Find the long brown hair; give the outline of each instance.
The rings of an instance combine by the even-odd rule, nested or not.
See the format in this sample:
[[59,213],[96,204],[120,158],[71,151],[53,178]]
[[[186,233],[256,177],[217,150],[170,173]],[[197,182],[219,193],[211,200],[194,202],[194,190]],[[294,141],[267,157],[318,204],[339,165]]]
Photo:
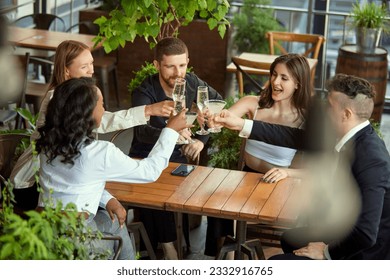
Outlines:
[[297,54],[285,54],[287,55],[282,55],[276,58],[270,67],[270,74],[268,86],[260,93],[259,104],[259,108],[269,108],[273,106],[274,102],[272,98],[272,86],[271,79],[276,65],[281,64],[285,64],[289,72],[292,76],[298,85],[298,87],[294,93],[292,97],[292,104],[298,111],[299,117],[305,117],[305,111],[308,107],[312,90],[311,89],[310,68],[307,60],[304,56]]
[[56,52],[54,60],[54,65],[53,74],[51,82],[49,86],[49,90],[53,89],[66,80],[66,69],[71,65],[75,58],[79,56],[84,50],[89,50],[89,47],[85,44],[77,41],[71,40],[66,40],[59,44],[57,48],[56,47]]

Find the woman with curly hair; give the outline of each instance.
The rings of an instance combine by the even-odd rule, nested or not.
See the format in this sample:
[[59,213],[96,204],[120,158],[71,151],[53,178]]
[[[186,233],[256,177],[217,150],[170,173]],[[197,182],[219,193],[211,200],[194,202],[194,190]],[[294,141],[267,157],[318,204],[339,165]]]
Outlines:
[[[88,46],[83,43],[72,40],[65,40],[57,47],[54,62],[53,75],[47,92],[40,106],[39,117],[37,121],[37,127],[42,126],[46,120],[46,113],[47,105],[51,98],[56,87],[63,82],[71,78],[88,77],[92,77],[94,73],[93,58],[92,54]],[[114,112],[105,111],[99,126],[95,128],[97,133],[107,133],[139,125],[146,124],[151,116],[161,116],[168,117],[173,109],[173,101],[164,101],[157,103],[144,106],[140,106]],[[11,181],[15,184],[16,206],[23,210],[35,209],[37,195],[34,175],[39,166],[39,161],[33,161],[32,147],[30,146],[19,158],[11,174]],[[31,140],[36,140],[39,134],[35,130],[31,137]]]
[[[167,126],[163,130],[159,139],[147,158],[140,160],[131,159],[112,143],[107,141],[95,140],[93,130],[101,124],[102,117],[105,111],[103,105],[103,96],[91,77],[69,79],[56,87],[52,98],[48,104],[45,124],[38,129],[40,137],[37,141],[36,146],[40,160],[40,171],[39,178],[43,191],[40,195],[38,205],[42,207],[49,203],[53,203],[54,207],[60,201],[63,206],[69,203],[75,203],[78,212],[87,217],[87,225],[106,234],[120,235],[123,240],[123,248],[118,259],[135,259],[135,254],[125,225],[126,211],[118,201],[108,193],[104,191],[106,180],[115,181],[145,183],[155,181],[168,165],[169,159],[179,135],[177,132],[187,127],[185,120],[184,111],[176,116],[169,119]],[[107,249],[107,243],[113,248],[114,244],[101,240],[98,246]],[[98,210],[99,206],[104,209]]]

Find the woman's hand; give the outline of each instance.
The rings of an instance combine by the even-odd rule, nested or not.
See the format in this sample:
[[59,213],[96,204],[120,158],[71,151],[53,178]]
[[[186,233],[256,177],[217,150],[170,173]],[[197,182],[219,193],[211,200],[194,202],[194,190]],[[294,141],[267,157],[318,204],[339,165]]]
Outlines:
[[187,109],[183,109],[181,112],[174,116],[172,112],[169,119],[168,119],[166,127],[168,127],[178,132],[186,128],[190,128],[194,126],[192,125],[187,125],[186,121],[186,117],[185,113],[189,110]]
[[262,179],[264,181],[267,183],[275,183],[289,176],[287,169],[288,168],[273,168],[264,174],[264,175]]
[[119,201],[115,198],[111,198],[106,205],[106,210],[108,213],[110,217],[113,222],[115,221],[115,216],[116,216],[121,227],[121,229],[126,222],[126,218],[127,214],[126,210]]

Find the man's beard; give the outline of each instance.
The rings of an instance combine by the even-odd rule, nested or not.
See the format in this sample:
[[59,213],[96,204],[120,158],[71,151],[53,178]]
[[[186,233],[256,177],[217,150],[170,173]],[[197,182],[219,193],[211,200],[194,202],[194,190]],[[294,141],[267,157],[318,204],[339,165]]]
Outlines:
[[166,85],[167,85],[171,88],[173,89],[174,87],[176,78],[182,78],[179,76],[171,76],[167,79],[163,77],[162,78],[162,79]]

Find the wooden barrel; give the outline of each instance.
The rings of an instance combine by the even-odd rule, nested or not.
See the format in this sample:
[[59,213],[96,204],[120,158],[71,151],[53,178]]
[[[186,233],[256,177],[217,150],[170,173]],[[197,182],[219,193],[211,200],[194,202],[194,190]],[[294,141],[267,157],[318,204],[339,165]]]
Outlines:
[[365,53],[358,53],[357,50],[356,45],[344,45],[339,48],[338,56],[337,60],[336,73],[342,73],[352,75],[366,79],[374,86],[376,93],[374,101],[374,109],[371,118],[380,123],[384,106],[384,102],[386,93],[387,77],[388,72],[387,51],[386,49],[377,47],[374,53],[367,54]]

